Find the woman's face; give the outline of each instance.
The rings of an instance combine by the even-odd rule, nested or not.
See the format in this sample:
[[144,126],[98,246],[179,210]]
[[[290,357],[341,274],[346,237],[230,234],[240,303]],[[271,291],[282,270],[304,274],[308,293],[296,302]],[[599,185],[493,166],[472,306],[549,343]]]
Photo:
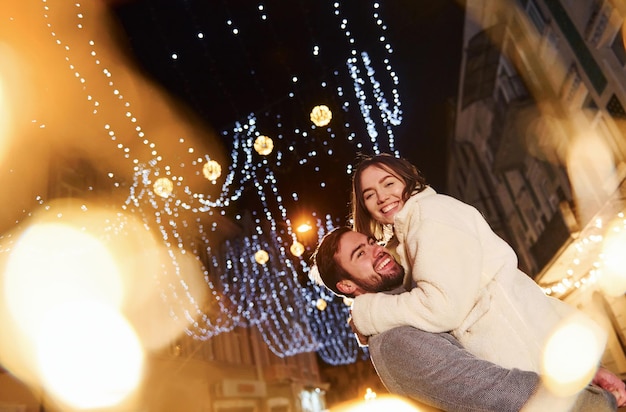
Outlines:
[[404,205],[402,195],[405,188],[405,182],[390,172],[376,165],[371,165],[364,169],[360,176],[362,192],[361,194],[365,205],[372,218],[382,224],[393,224],[396,213],[400,211]]

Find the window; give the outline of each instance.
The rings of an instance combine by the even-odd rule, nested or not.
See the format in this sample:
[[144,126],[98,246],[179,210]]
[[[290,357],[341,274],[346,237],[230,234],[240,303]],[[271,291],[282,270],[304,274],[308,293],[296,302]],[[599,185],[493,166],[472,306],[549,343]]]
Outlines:
[[530,0],[527,4],[526,8],[528,15],[530,19],[536,27],[539,33],[543,33],[546,25],[546,20],[536,5],[534,0]]
[[624,42],[624,36],[623,29],[620,29],[614,39],[611,45],[611,49],[619,62],[620,62],[621,66],[626,66],[626,52]]

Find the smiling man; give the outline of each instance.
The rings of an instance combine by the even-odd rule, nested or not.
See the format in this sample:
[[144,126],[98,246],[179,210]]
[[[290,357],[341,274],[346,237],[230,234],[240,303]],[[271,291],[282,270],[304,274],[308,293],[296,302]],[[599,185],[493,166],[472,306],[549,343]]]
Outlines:
[[[540,378],[536,373],[517,369],[508,369],[473,356],[450,333],[428,333],[407,325],[367,338],[356,334],[361,344],[369,344],[370,357],[380,378],[390,392],[414,399],[421,403],[448,411],[534,411],[557,410],[586,411],[613,411],[617,409],[615,397],[609,393],[615,385],[620,385],[623,393],[623,382],[606,370],[601,368],[593,381],[606,389],[590,385],[575,398],[575,404],[570,408],[574,401],[554,397],[541,387]],[[387,250],[372,239],[347,227],[341,227],[330,232],[321,241],[313,257],[318,273],[317,281],[338,295],[353,298],[363,294],[376,292],[397,293],[405,291],[403,287],[404,269]]]

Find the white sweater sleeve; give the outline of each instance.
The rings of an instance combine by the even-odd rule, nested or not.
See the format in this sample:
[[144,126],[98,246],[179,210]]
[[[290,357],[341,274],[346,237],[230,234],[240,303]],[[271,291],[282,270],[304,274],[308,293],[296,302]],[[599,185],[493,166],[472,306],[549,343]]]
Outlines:
[[367,294],[356,297],[352,307],[352,315],[355,326],[364,335],[374,335],[402,325],[407,325],[431,332],[441,332],[454,330],[461,324],[477,301],[481,286],[482,254],[480,242],[474,234],[437,220],[428,220],[418,224],[408,225],[409,229],[404,247],[415,285],[411,291],[395,295],[380,293]]

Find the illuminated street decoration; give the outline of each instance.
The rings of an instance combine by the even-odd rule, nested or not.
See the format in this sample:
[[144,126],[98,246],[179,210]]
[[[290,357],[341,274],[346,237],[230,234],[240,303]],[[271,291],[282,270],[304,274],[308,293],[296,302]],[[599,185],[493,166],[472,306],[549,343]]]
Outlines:
[[172,194],[173,188],[173,184],[171,180],[167,178],[160,178],[155,181],[153,187],[154,193],[161,197],[166,198]]
[[203,174],[207,180],[212,181],[217,180],[221,175],[222,170],[221,165],[217,162],[213,160],[210,160],[204,164],[203,169]]
[[328,106],[324,105],[318,105],[313,108],[310,115],[311,120],[316,126],[321,127],[325,126],[329,124],[332,118],[332,113]]
[[[258,132],[257,114],[252,113],[221,134],[232,143],[231,159],[219,193],[212,196],[192,189],[186,182],[188,176],[199,174],[213,182],[222,176],[222,166],[207,155],[191,155],[198,150],[188,145],[183,137],[168,147],[160,147],[142,124],[139,107],[120,85],[124,81],[115,64],[108,61],[89,24],[92,5],[41,0],[41,11],[53,45],[63,54],[68,70],[84,92],[85,106],[98,122],[104,143],[110,145],[121,161],[127,162],[134,175],[128,176],[107,173],[113,191],[124,191],[127,200],[120,207],[143,222],[145,227],[160,236],[170,259],[167,273],[155,274],[155,280],[162,288],[162,298],[174,320],[185,326],[185,333],[196,339],[205,340],[233,328],[242,319],[257,327],[271,350],[280,357],[316,350],[325,361],[332,364],[352,363],[361,352],[346,322],[350,308],[324,288],[314,284],[300,285],[297,271],[309,272],[309,265],[297,254],[289,255],[285,247],[295,239],[277,179],[265,159],[260,160],[253,152],[266,155],[274,150],[274,141]],[[352,84],[341,85],[342,71],[334,71],[336,99],[342,103],[342,112],[355,107],[367,126],[372,151],[380,153],[381,144],[397,155],[393,130],[402,120],[398,90],[399,82],[390,61],[393,49],[381,34],[378,46],[388,54],[382,62],[388,73],[375,73],[369,52],[354,48],[357,43],[341,8],[341,2],[335,2],[333,11],[339,27],[352,50],[344,59]],[[252,188],[261,202],[260,218],[254,220],[254,234],[229,240],[219,252],[208,243],[209,234],[221,230],[218,224],[199,223],[215,215],[224,215],[241,197],[246,188]],[[205,248],[200,254],[207,258],[201,262],[203,279],[219,310],[217,314],[207,313],[196,293],[184,278],[186,256],[199,245]],[[302,126],[284,132],[294,138],[305,137],[315,128],[308,120],[318,121],[317,127],[327,126],[328,141],[339,135],[330,126],[331,112],[320,107],[314,119],[302,118]],[[338,218],[327,216],[317,221],[318,237],[339,224]],[[336,126],[349,142],[354,142],[356,130],[348,121]],[[386,31],[376,2],[370,17],[380,32]],[[378,78],[381,74],[392,79],[392,90],[384,91]],[[312,150],[304,154],[299,164],[314,163],[317,154]],[[284,239],[277,231],[277,222],[286,222],[289,229]],[[0,252],[11,250],[11,239],[1,238]],[[291,155],[288,143],[277,155],[278,161]],[[268,254],[264,264],[258,264],[256,253],[262,250]],[[195,234],[196,244],[189,244],[182,232]],[[41,197],[36,200],[44,208],[48,202]],[[172,59],[182,59],[178,54],[172,52]],[[77,24],[65,25],[61,23],[75,20]],[[318,307],[323,300],[326,306],[323,310]],[[120,225],[111,229],[123,230],[124,226]],[[280,115],[276,114],[276,123],[280,123]],[[242,29],[233,30],[233,37]]]
[[269,155],[272,151],[274,146],[272,139],[264,135],[260,135],[255,141],[254,145],[254,149],[261,155]]
[[255,260],[258,264],[263,265],[267,263],[269,259],[269,255],[266,251],[261,249],[257,251],[254,255]]
[[303,254],[305,250],[304,246],[300,242],[296,241],[294,241],[290,247],[290,251],[294,256],[299,257]]

